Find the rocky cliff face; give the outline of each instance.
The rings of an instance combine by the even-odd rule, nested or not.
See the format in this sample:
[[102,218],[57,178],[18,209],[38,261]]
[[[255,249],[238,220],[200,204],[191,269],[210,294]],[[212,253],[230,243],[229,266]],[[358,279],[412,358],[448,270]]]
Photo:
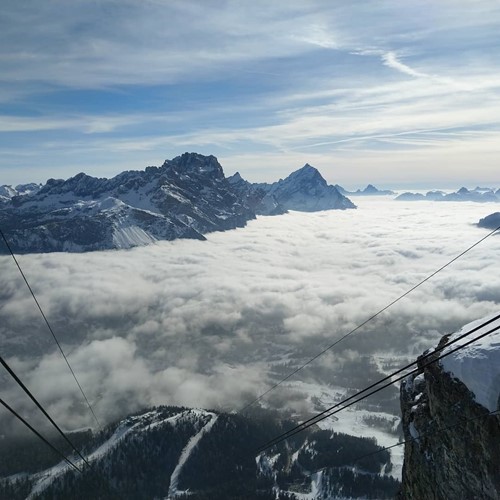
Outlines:
[[[491,361],[497,362],[500,349],[499,334],[489,343],[486,351],[482,345],[474,346],[467,351],[428,365],[430,359],[419,358],[420,373],[407,379],[401,387],[401,401],[405,446],[405,458],[400,499],[441,499],[445,500],[472,499],[500,499],[500,415],[490,413],[497,409],[500,380]],[[437,349],[446,343],[450,336],[444,336]],[[496,407],[490,405],[494,398]],[[491,397],[495,392],[496,398]]]

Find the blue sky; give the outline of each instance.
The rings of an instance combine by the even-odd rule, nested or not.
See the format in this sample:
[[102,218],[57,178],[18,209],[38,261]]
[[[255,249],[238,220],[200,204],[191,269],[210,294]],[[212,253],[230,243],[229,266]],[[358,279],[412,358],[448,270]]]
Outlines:
[[217,156],[228,175],[238,171],[250,181],[271,181],[287,175],[307,162],[319,168],[327,180],[351,188],[373,183],[385,187],[460,187],[480,184],[499,185],[497,174],[500,148],[500,5],[496,0],[306,1],[72,0],[3,0],[0,18],[0,185],[32,181],[45,182],[48,177],[66,178],[80,172],[107,178],[127,169],[141,169],[190,150]]

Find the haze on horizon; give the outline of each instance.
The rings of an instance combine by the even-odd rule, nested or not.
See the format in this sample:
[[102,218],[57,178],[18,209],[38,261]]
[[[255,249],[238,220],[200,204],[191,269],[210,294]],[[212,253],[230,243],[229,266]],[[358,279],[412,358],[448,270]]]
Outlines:
[[308,162],[320,170],[329,183],[338,183],[350,189],[372,183],[384,188],[413,186],[454,188],[497,183],[500,117],[500,60],[499,41],[500,5],[495,1],[366,0],[358,2],[318,0],[279,2],[167,1],[55,1],[47,2],[4,0],[0,20],[0,184],[44,182],[50,177],[67,178],[81,171],[100,177],[110,177],[126,169],[141,169],[188,151],[217,155],[228,176],[238,170],[249,181],[275,181]]

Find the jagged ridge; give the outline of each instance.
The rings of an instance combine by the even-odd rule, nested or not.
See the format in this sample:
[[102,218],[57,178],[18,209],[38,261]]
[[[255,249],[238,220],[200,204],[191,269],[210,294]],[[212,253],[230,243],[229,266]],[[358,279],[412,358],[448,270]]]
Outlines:
[[142,171],[126,171],[110,179],[92,177],[81,173],[67,180],[49,179],[43,187],[29,186],[22,191],[4,186],[4,200],[0,206],[0,226],[7,235],[12,249],[18,253],[64,251],[73,252],[134,247],[151,243],[157,240],[173,240],[178,238],[205,239],[203,234],[242,227],[257,214],[275,215],[285,213],[287,209],[311,211],[338,208],[354,208],[353,204],[332,186],[328,186],[317,170],[307,165],[284,180],[271,184],[250,185],[237,174],[226,180],[222,167],[214,156],[206,156],[195,153],[186,153],[164,163],[161,167],[149,167]]
[[336,209],[349,209],[356,208],[352,202],[338,191],[336,187],[329,185],[316,168],[308,164],[291,174],[286,178],[271,184],[265,183],[251,183],[244,181],[238,173],[228,179],[231,184],[242,196],[252,200],[252,205],[259,214],[269,214],[282,213],[287,210],[293,210],[309,212]]

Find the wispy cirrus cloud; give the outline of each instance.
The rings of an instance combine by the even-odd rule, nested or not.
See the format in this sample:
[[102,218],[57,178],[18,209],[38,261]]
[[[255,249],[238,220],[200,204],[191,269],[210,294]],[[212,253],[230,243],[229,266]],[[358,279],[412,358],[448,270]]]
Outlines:
[[408,75],[413,76],[418,78],[420,77],[427,78],[430,76],[425,73],[420,72],[414,69],[400,61],[400,60],[394,52],[388,52],[382,55],[383,63],[387,66]]
[[[51,176],[66,177],[90,166],[90,173],[107,176],[118,173],[117,164],[136,169],[178,154],[185,149],[217,154],[230,162],[230,169],[241,169],[230,158],[263,154],[264,163],[281,153],[293,161],[293,168],[303,160],[298,151],[322,145],[311,158],[337,162],[343,177],[352,172],[344,154],[339,154],[339,145],[349,143],[353,158],[369,158],[368,142],[382,136],[378,148],[384,147],[388,155],[398,155],[402,142],[391,148],[390,136],[399,137],[421,130],[450,127],[495,131],[498,114],[500,61],[495,41],[500,12],[496,2],[464,3],[373,1],[353,2],[289,2],[285,5],[258,1],[252,4],[192,1],[156,2],[108,1],[91,4],[78,0],[70,4],[60,1],[40,3],[7,1],[0,15],[0,114],[1,182],[42,181]],[[437,161],[434,145],[420,142],[420,153],[426,149],[425,163]],[[495,166],[488,154],[480,162],[492,177]],[[292,165],[285,165],[284,159],[273,169],[280,176],[287,174]],[[465,173],[468,165],[464,161],[448,175],[459,177]],[[29,153],[38,159],[36,169],[25,160]]]

